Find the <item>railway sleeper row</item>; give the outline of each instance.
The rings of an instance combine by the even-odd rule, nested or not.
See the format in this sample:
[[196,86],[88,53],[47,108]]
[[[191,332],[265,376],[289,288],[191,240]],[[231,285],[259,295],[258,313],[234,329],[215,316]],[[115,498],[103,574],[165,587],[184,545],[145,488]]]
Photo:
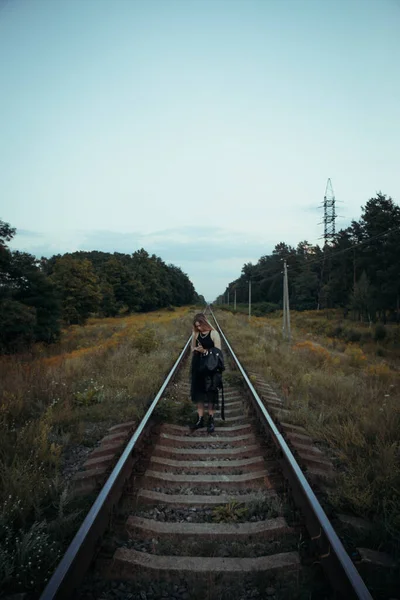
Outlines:
[[[137,464],[113,517],[96,562],[92,578],[80,589],[79,598],[169,599],[220,600],[258,598],[280,600],[304,597],[321,600],[332,597],[332,591],[323,574],[304,527],[302,518],[293,505],[277,459],[276,448],[266,437],[242,386],[225,383],[225,421],[220,421],[220,412],[216,411],[216,432],[209,436],[205,430],[190,432],[189,427],[165,422],[153,437],[149,453],[142,453],[142,460]],[[252,377],[258,393],[315,488],[322,492],[332,481],[333,465],[302,426],[290,424],[290,412],[268,383],[253,372]],[[124,424],[112,431],[99,450],[85,464],[86,470],[111,461],[105,449],[118,445],[134,424]],[[365,565],[394,566],[386,556],[358,547],[360,570]],[[181,369],[180,381],[175,384],[184,395],[190,395],[188,365]]]
[[[167,422],[160,427],[149,454],[133,473],[118,507],[96,563],[92,583],[82,587],[80,598],[93,598],[93,589],[101,589],[101,598],[112,598],[123,592],[132,598],[181,598],[235,600],[251,598],[294,599],[302,586],[312,587],[323,599],[328,588],[319,566],[312,565],[312,559],[308,555],[307,536],[299,515],[292,505],[276,457],[275,447],[261,434],[249,409],[241,387],[227,384],[225,388],[225,422],[219,421],[216,414],[216,432],[210,436],[205,429],[193,432],[187,427]],[[181,383],[181,389],[189,393],[189,384]],[[182,378],[189,375],[185,367]]]

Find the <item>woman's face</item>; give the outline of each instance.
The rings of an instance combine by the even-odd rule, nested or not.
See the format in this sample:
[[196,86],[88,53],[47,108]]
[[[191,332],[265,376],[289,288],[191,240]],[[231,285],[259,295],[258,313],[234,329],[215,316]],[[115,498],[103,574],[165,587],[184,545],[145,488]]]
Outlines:
[[203,330],[203,327],[197,320],[195,323],[195,328],[200,332],[204,331]]

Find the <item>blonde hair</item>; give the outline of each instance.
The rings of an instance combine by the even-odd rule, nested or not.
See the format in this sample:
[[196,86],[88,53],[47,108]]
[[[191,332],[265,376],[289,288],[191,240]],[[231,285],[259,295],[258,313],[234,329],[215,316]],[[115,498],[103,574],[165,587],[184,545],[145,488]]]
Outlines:
[[201,325],[209,331],[211,331],[215,329],[208,321],[205,316],[204,313],[200,313],[196,314],[193,320],[193,332],[197,334],[198,331],[195,325],[196,322],[200,323]]

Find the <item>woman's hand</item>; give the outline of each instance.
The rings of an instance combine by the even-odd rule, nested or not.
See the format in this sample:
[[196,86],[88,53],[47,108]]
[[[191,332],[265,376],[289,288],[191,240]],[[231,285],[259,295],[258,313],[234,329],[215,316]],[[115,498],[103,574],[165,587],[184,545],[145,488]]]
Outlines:
[[206,348],[205,350],[202,346],[196,346],[193,350],[199,352],[203,354],[206,352]]

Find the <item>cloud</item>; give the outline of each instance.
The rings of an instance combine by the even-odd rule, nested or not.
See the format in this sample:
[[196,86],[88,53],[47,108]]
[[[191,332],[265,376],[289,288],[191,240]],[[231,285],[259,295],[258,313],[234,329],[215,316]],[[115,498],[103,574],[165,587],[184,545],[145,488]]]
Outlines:
[[[51,234],[24,230],[22,236],[13,240],[11,246],[31,253],[39,257],[43,256],[48,257],[66,252],[95,250],[113,253],[118,252],[130,254],[143,247],[149,254],[157,254],[165,263],[177,265],[189,276],[197,291],[211,300],[224,290],[228,283],[240,276],[243,265],[248,262],[256,262],[262,256],[271,252],[278,239],[265,239],[261,234],[250,234],[245,231],[231,230],[210,226],[199,226],[168,229],[145,234],[137,232],[123,233],[108,230],[67,232]],[[40,237],[41,243],[37,243]]]
[[25,237],[34,238],[40,238],[44,237],[44,233],[35,231],[23,229],[17,229],[17,231],[16,235]]
[[87,232],[84,242],[77,249],[84,250],[99,250],[131,253],[142,247],[150,253],[158,254],[164,261],[180,261],[207,262],[223,259],[241,258],[245,255],[248,256],[259,257],[271,251],[275,244],[275,240],[263,241],[259,235],[250,235],[244,232],[230,231],[213,227],[184,228],[170,229],[147,234],[119,234],[114,232],[102,231]]

